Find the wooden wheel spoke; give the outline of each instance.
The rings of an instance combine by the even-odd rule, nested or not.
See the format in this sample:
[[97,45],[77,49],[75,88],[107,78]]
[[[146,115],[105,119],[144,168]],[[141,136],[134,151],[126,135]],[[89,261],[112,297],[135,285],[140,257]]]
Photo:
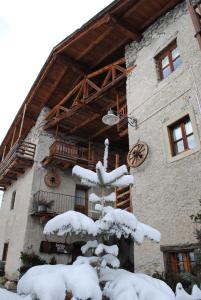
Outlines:
[[127,162],[130,167],[137,167],[141,165],[143,163],[146,158],[148,154],[148,148],[147,144],[141,141],[138,141],[138,143],[134,145],[132,149],[129,152],[127,156]]

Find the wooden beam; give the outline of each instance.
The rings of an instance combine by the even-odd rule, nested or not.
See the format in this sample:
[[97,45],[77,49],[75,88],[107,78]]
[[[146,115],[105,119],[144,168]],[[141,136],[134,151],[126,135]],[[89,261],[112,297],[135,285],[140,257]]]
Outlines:
[[67,70],[69,66],[66,64],[65,64],[62,69],[59,75],[51,86],[48,92],[49,93],[47,97],[47,100],[49,100],[55,90],[65,75]]
[[83,76],[89,73],[90,73],[90,68],[83,63],[78,61],[77,59],[76,62],[73,58],[68,55],[69,56],[62,54],[57,54],[56,57],[58,57],[59,60],[64,63],[71,66],[74,71],[82,75]]
[[87,99],[86,104],[83,104],[81,103],[71,108],[69,112],[64,113],[59,116],[54,118],[54,119],[49,121],[44,127],[44,129],[48,129],[48,128],[53,126],[57,123],[66,118],[70,117],[78,110],[85,105],[90,103],[95,99],[99,100],[97,99],[99,98],[101,94],[103,94],[112,88],[113,88],[121,81],[125,78],[125,74],[124,74],[120,76],[115,80],[113,81],[109,84],[96,93],[92,95],[92,96]]
[[23,111],[21,123],[20,128],[18,139],[19,140],[21,136],[23,126],[24,122],[24,119],[26,111],[27,104],[25,103]]
[[70,134],[72,134],[81,128],[85,126],[89,123],[92,122],[99,117],[100,117],[100,114],[97,113],[95,114],[91,117],[87,119],[75,127],[70,131]]
[[112,28],[110,26],[106,31],[101,34],[98,38],[91,43],[90,43],[88,47],[86,47],[84,51],[82,51],[80,55],[77,58],[77,60],[79,60],[86,56],[91,51],[100,43],[112,32]]
[[105,126],[102,128],[93,135],[89,137],[93,139],[94,138],[107,131],[112,128],[110,127],[112,126]]
[[168,11],[172,8],[177,4],[183,1],[181,0],[169,0],[168,2],[161,10],[157,11],[155,12],[157,13],[152,14],[150,18],[146,18],[148,19],[143,23],[143,31],[148,26],[153,23],[156,19]]
[[134,40],[138,42],[142,39],[142,34],[137,31],[136,28],[135,28],[123,21],[119,19],[117,19],[113,16],[111,16],[111,24],[115,30],[119,30],[123,32],[126,36],[134,41]]
[[54,52],[55,50],[58,54],[59,53],[66,49],[66,47],[71,45],[79,39],[83,37],[84,37],[91,31],[98,28],[104,24],[107,24],[109,21],[108,15],[107,14],[105,15],[99,19],[93,24],[89,23],[89,25],[87,26],[83,26],[76,34],[76,32],[68,38],[68,36],[65,42],[65,40],[53,49]]
[[105,53],[102,53],[104,54],[100,56],[100,58],[95,60],[93,66],[92,64],[92,68],[94,68],[104,61],[105,59],[111,55],[119,48],[124,45],[128,43],[128,38],[126,35],[125,39],[120,40],[118,44],[114,44],[114,46],[109,49],[107,49]]

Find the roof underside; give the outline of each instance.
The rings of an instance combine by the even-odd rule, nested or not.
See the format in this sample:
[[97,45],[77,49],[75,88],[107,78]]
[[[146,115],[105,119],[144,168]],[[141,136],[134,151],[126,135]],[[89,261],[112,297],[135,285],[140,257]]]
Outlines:
[[[41,110],[45,105],[52,108],[61,101],[72,88],[86,75],[124,56],[124,46],[133,41],[140,41],[143,33],[156,19],[164,14],[171,9],[182,0],[116,0],[82,27],[65,39],[54,48],[38,76],[5,137],[0,149],[0,156],[3,152],[4,146],[9,143],[12,137],[16,126],[16,137],[20,127],[20,122],[22,118],[24,104],[27,104],[26,113],[22,130],[22,137],[26,135],[34,124]],[[124,88],[123,86],[121,94]],[[101,101],[107,101],[102,99]]]

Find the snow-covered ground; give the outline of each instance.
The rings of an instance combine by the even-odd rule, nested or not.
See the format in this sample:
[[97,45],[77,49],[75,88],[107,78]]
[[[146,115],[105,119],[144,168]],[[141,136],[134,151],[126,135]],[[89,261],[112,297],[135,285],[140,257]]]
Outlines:
[[[99,286],[99,281],[95,270],[86,262],[80,265],[78,264],[66,266],[67,265],[51,265],[37,266],[30,269],[20,280],[17,287],[18,294],[15,294],[4,289],[0,289],[0,300],[65,300],[65,291],[71,291],[74,296],[71,300],[76,300],[78,299],[85,300],[89,299],[94,300],[102,300],[102,293]],[[192,295],[187,294],[183,289],[181,284],[177,284],[176,294],[162,281],[143,274],[137,273],[135,274],[121,269],[113,270],[107,268],[103,268],[101,274],[101,281],[107,282],[106,283],[103,294],[111,300],[201,300],[201,290],[196,286],[193,287]]]

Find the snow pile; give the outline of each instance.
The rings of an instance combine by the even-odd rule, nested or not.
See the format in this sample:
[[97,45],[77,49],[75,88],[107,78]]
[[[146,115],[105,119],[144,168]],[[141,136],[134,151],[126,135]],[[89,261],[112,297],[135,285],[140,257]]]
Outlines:
[[[79,299],[85,300],[89,298],[92,300],[101,300],[102,296],[97,275],[94,269],[90,265],[86,264],[79,265],[72,265],[68,266],[62,265],[46,265],[33,267],[27,271],[27,273],[18,281],[17,291],[19,294],[30,295],[41,300],[64,300],[65,296],[65,290],[72,292],[73,296]],[[24,298],[27,300],[29,298]]]
[[134,274],[124,270],[118,269],[120,270],[106,270],[102,275],[102,280],[107,282],[104,289],[103,294],[111,300],[167,300],[171,300],[175,299],[174,293],[172,291],[163,281],[141,274]]
[[192,294],[190,295],[184,290],[182,284],[180,283],[178,283],[176,287],[176,298],[174,299],[179,300],[201,300],[201,291],[198,287],[197,285],[194,285],[192,290]]
[[79,234],[79,233],[92,235],[96,235],[97,231],[97,229],[93,220],[85,215],[81,213],[73,211],[68,211],[55,217],[49,221],[47,223],[44,228],[43,234],[52,234],[56,233],[59,237],[65,234],[73,234],[71,233]]
[[195,286],[194,284],[192,291],[192,297],[193,295],[194,299],[198,299],[196,300],[201,299],[201,291],[196,284]]
[[0,287],[0,300],[32,300],[32,297],[30,296],[25,296],[25,297],[17,295],[17,294],[10,292],[4,289],[1,289]]

